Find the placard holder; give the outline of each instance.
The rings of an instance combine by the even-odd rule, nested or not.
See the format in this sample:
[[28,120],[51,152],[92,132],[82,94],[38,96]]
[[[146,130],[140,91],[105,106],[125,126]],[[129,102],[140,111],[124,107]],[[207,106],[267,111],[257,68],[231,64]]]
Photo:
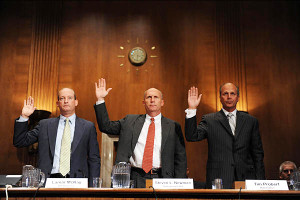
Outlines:
[[245,189],[245,181],[235,181],[233,185],[233,188],[236,189],[241,189],[239,188]]
[[146,179],[146,188],[151,188],[153,184],[153,180],[151,179]]

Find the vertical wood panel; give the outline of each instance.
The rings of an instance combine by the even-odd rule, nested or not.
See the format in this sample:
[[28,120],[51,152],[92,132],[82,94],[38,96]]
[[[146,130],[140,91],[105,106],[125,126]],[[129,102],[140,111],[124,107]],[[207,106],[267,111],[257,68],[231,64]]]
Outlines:
[[29,71],[28,96],[32,96],[35,100],[35,105],[37,109],[50,111],[56,113],[56,100],[58,77],[58,65],[60,38],[61,5],[61,2],[49,2],[40,2],[35,4],[35,14],[33,18],[32,40],[31,47],[31,53]]
[[[216,7],[216,72],[216,76],[217,96],[219,96],[219,86],[227,82],[232,82],[239,86],[240,90],[240,99],[236,109],[240,110],[247,111],[247,101],[246,78],[246,74],[244,60],[244,53],[243,36],[241,20],[241,8],[240,2],[227,2],[219,2]],[[221,110],[222,106],[218,100],[217,106],[217,110]]]

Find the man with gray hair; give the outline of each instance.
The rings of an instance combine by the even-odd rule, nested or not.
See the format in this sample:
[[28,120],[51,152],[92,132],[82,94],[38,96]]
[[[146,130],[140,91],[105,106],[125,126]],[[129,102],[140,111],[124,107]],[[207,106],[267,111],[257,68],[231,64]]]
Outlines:
[[290,180],[290,176],[293,172],[297,170],[296,164],[294,162],[290,161],[285,161],[282,163],[281,164],[279,168],[279,178],[283,180],[288,180],[288,181]]

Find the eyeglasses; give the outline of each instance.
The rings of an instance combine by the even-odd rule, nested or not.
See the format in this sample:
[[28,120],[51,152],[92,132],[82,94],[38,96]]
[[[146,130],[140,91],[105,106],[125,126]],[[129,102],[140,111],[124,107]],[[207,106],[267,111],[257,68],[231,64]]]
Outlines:
[[292,169],[287,169],[282,171],[285,173],[289,173],[287,172],[293,173],[295,171]]

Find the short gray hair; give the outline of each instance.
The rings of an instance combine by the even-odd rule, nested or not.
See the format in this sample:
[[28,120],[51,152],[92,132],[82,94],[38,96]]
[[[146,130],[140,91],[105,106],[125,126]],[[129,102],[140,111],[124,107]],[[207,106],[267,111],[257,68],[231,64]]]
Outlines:
[[279,173],[281,173],[283,169],[284,165],[286,165],[290,164],[294,166],[294,170],[297,169],[296,164],[294,162],[290,161],[285,161],[282,163],[281,164],[279,168]]

